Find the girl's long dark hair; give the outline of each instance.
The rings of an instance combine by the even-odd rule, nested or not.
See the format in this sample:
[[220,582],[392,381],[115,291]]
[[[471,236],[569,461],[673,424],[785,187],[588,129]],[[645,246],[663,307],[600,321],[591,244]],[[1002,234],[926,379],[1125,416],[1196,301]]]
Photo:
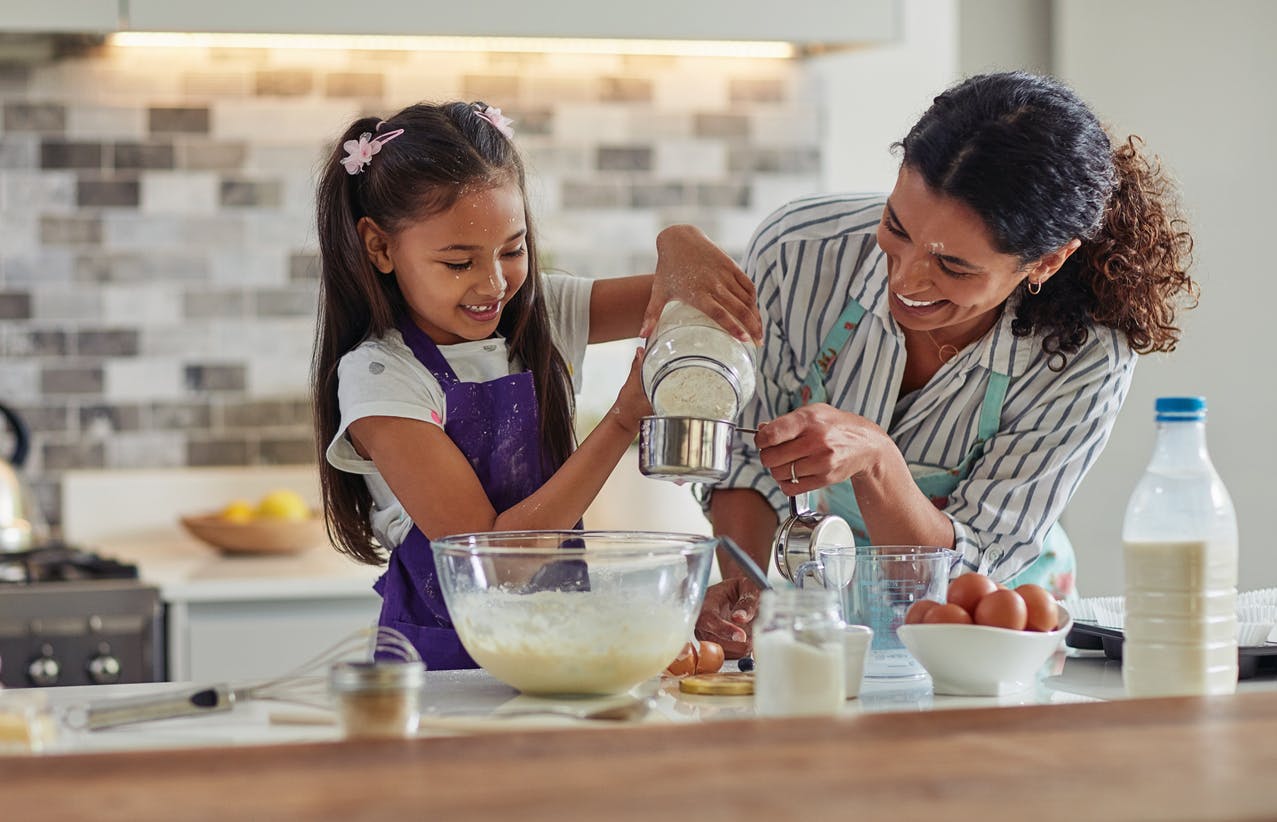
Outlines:
[[1174,189],[1157,164],[1142,155],[1138,137],[1128,137],[1115,148],[1097,118],[1070,88],[1053,79],[1018,71],[975,76],[940,94],[900,144],[903,164],[919,172],[932,190],[965,202],[983,218],[1000,252],[1016,255],[1023,266],[1079,237],[1083,244],[1034,296],[1023,292],[1015,303],[1014,334],[1041,334],[1052,368],[1060,370],[1087,339],[1091,327],[1098,323],[1122,332],[1133,349],[1142,353],[1173,350],[1180,336],[1175,317],[1180,304],[1195,305],[1198,288],[1189,275],[1194,241],[1179,211]]
[[[476,112],[485,104],[456,102],[440,105],[416,104],[383,121],[371,116],[354,120],[336,142],[323,167],[317,193],[317,225],[322,267],[319,316],[312,365],[313,399],[322,494],[329,533],[337,549],[367,564],[384,563],[386,547],[378,545],[369,522],[372,500],[363,476],[341,471],[329,465],[324,455],[340,424],[336,374],[340,358],[366,339],[384,336],[405,315],[406,304],[393,275],[379,273],[368,259],[355,225],[366,216],[391,236],[418,220],[445,211],[465,192],[514,181],[524,193],[528,278],[504,310],[497,329],[508,341],[509,353],[533,373],[538,398],[542,447],[547,470],[560,466],[573,449],[573,402],[568,368],[552,340],[537,259],[535,232],[527,204],[524,167],[511,141]],[[404,132],[386,143],[359,174],[350,175],[341,164],[345,142],[398,130]]]

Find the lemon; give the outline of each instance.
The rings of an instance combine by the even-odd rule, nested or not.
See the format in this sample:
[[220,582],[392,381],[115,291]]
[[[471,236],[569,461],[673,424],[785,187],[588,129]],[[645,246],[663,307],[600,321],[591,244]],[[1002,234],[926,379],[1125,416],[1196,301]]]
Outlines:
[[255,512],[256,516],[265,519],[288,520],[305,520],[311,515],[309,507],[302,497],[294,491],[286,489],[278,489],[265,494],[258,502]]
[[241,523],[246,523],[252,520],[255,514],[253,504],[246,500],[240,499],[236,499],[225,506],[220,513],[220,517],[228,522]]

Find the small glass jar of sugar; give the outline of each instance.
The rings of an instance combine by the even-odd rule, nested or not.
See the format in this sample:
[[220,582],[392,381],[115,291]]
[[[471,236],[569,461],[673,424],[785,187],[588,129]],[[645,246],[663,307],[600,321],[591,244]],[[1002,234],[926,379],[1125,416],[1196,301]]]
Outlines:
[[416,733],[420,719],[420,700],[425,681],[425,666],[420,662],[386,660],[369,662],[339,662],[330,668],[329,689],[336,699],[341,726],[346,739],[410,737]]
[[753,633],[755,711],[760,716],[830,715],[841,710],[846,697],[845,666],[846,626],[842,619],[836,591],[823,589],[779,589],[762,591]]
[[664,308],[654,332],[648,340],[642,371],[645,392],[656,416],[675,416],[734,421],[755,390],[756,349],[754,345],[738,340],[698,309],[679,301],[671,301]]

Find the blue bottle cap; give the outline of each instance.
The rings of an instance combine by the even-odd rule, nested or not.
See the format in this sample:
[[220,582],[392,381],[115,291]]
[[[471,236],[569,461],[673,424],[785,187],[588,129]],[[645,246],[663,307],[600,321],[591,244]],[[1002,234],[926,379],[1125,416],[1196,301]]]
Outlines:
[[1156,419],[1160,421],[1186,421],[1201,420],[1205,418],[1207,405],[1204,397],[1160,397],[1156,399],[1155,405]]

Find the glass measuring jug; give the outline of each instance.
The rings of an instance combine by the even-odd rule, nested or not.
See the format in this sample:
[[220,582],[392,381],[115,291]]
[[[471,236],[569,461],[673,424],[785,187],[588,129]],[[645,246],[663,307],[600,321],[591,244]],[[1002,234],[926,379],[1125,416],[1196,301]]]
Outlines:
[[795,581],[801,588],[806,577],[815,577],[825,588],[838,591],[844,619],[849,624],[865,625],[874,631],[864,675],[869,678],[915,678],[925,676],[925,670],[911,655],[898,637],[897,630],[904,622],[906,612],[914,602],[925,598],[945,603],[949,575],[960,559],[960,554],[952,549],[928,546],[830,546],[816,549],[817,559],[799,565]]
[[687,417],[734,421],[755,390],[756,349],[753,345],[736,339],[701,311],[681,301],[671,301],[664,308],[654,331],[648,341],[641,374],[644,390],[657,417]]

